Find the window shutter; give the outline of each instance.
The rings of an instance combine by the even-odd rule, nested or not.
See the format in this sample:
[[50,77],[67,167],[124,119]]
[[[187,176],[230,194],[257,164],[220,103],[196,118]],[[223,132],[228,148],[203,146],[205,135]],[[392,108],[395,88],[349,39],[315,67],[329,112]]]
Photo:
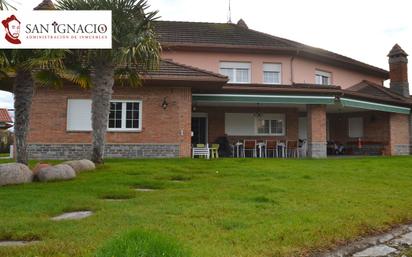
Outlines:
[[263,70],[269,72],[279,72],[280,74],[281,70],[281,64],[274,64],[270,63],[267,63],[263,64]]
[[348,134],[350,138],[359,138],[363,137],[363,119],[360,117],[356,117],[358,118],[349,118],[348,121]]
[[67,116],[67,131],[92,131],[91,120],[91,107],[92,101],[88,99],[68,99]]

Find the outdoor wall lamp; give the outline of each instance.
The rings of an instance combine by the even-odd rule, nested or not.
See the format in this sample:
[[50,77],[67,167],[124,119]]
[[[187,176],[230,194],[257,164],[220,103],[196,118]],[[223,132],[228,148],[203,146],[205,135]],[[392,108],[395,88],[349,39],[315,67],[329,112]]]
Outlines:
[[167,97],[164,97],[163,102],[162,102],[161,106],[165,111],[167,109],[168,105],[169,105],[167,101]]

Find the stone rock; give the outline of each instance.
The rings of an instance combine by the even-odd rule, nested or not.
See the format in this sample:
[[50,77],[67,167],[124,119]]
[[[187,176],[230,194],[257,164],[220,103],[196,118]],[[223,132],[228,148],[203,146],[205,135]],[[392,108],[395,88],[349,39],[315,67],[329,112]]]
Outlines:
[[33,176],[32,172],[26,165],[17,163],[9,163],[7,164],[0,164],[0,186],[6,185],[17,184],[21,184],[28,183],[32,182],[33,178]]
[[50,181],[63,180],[68,180],[73,179],[76,177],[76,173],[71,166],[70,166],[66,164],[59,164],[59,165],[47,167],[39,170],[37,175],[37,179],[42,182]]
[[42,169],[50,167],[51,165],[44,163],[37,163],[35,167],[32,170],[32,174],[33,172],[34,177],[36,177],[39,171]]
[[395,237],[392,234],[388,233],[389,234],[385,234],[379,237],[379,243],[385,243],[393,239]]
[[94,163],[92,161],[85,159],[81,160],[67,161],[62,164],[66,164],[70,166],[74,169],[76,173],[79,173],[85,171],[93,170],[96,168]]
[[0,247],[10,247],[25,246],[37,243],[40,241],[0,241]]
[[406,245],[411,246],[412,244],[412,232],[405,234],[401,236],[401,237],[394,240],[393,239],[393,243],[400,245]]
[[94,213],[90,211],[79,211],[77,212],[72,212],[64,213],[61,215],[52,218],[50,219],[56,221],[65,220],[77,220],[86,218],[92,215]]
[[151,192],[156,191],[154,189],[144,188],[139,188],[135,189],[136,191],[141,192]]
[[387,256],[388,254],[395,253],[397,250],[394,248],[384,245],[378,245],[366,249],[353,255],[355,257],[372,257]]

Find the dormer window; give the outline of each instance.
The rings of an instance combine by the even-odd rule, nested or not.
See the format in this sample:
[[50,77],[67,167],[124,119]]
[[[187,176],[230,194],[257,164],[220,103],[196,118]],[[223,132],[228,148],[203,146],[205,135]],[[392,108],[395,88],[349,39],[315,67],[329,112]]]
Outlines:
[[315,75],[316,80],[316,84],[323,85],[330,85],[333,83],[331,82],[332,74],[330,72],[320,71],[321,70],[316,70],[316,77]]
[[251,64],[246,62],[221,62],[220,65],[220,72],[221,74],[226,76],[230,79],[228,83],[251,83]]

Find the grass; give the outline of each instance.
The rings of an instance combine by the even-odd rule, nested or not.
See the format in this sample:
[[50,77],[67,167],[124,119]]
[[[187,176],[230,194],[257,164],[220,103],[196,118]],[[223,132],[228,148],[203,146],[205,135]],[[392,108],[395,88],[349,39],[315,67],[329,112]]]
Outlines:
[[129,232],[110,241],[100,249],[99,249],[95,257],[190,257],[189,253],[185,250],[177,243],[174,240],[155,233],[137,230],[135,231]]
[[0,158],[5,158],[10,156],[10,153],[0,153]]
[[[364,235],[389,229],[393,225],[412,221],[412,157],[398,157],[394,158],[371,158],[316,160],[235,159],[203,160],[109,160],[95,172],[82,173],[74,181],[46,183],[38,183],[0,188],[0,239],[22,239],[41,240],[41,242],[24,248],[0,248],[0,256],[5,257],[41,257],[95,256],[97,251],[125,232],[136,229],[162,235],[163,241],[178,242],[182,249],[188,250],[193,257],[252,257],[303,256],[316,250],[329,248]],[[69,210],[90,210],[96,213],[85,220],[52,222],[49,218]],[[154,192],[136,192],[134,188],[154,188]],[[122,199],[126,201],[105,201],[101,198]],[[181,180],[185,183],[177,183],[172,180]]]

